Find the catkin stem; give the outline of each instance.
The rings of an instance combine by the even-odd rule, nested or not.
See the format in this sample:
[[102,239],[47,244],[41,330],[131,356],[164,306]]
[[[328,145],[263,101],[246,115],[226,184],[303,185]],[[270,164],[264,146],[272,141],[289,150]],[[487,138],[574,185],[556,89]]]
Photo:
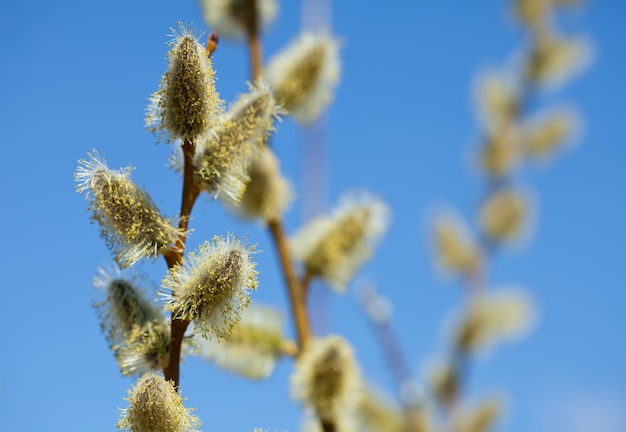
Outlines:
[[[190,215],[200,191],[194,182],[193,163],[195,144],[191,139],[184,139],[182,145],[184,161],[183,186],[179,226],[182,233],[179,238],[179,242],[178,247],[170,250],[164,255],[166,261],[169,269],[182,264],[184,255],[184,248]],[[176,318],[177,312],[172,310],[171,333],[169,359],[168,363],[163,372],[166,380],[172,380],[177,390],[179,386],[181,347],[185,332],[189,324],[189,321]]]

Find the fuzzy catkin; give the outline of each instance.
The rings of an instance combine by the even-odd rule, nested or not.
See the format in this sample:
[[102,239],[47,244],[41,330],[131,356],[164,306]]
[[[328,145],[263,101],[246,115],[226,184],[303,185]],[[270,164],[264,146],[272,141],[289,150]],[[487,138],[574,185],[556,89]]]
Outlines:
[[306,406],[312,408],[318,417],[326,421],[338,421],[340,417],[354,414],[357,409],[361,394],[361,385],[360,374],[349,343],[339,336],[329,336],[325,338],[312,341],[298,359],[295,371],[291,378],[291,392],[293,397],[299,400]]
[[116,423],[119,430],[131,432],[196,432],[200,422],[198,418],[191,415],[182,404],[181,398],[171,381],[166,381],[162,376],[152,373],[145,373],[129,392],[129,407],[122,411],[122,418]]
[[146,116],[146,125],[149,131],[156,133],[167,130],[167,141],[171,142],[178,139],[189,139],[194,140],[214,126],[221,111],[221,102],[215,88],[212,63],[206,50],[199,41],[192,29],[179,25],[180,31],[173,30],[174,39],[169,43],[170,49],[168,54],[169,66],[161,81],[159,88],[151,97]]
[[162,216],[150,196],[130,180],[130,168],[119,170],[110,170],[103,159],[95,152],[89,155],[89,160],[80,160],[74,178],[77,183],[76,191],[84,194],[89,203],[89,208],[92,212],[92,220],[100,225],[101,234],[115,254],[115,259],[120,266],[126,267],[143,258],[155,257],[161,252],[177,243],[182,231],[174,227],[171,221]]
[[173,312],[178,319],[193,321],[195,330],[204,337],[215,336],[219,338],[227,337],[230,333],[231,329],[240,319],[240,313],[246,309],[250,301],[248,291],[257,289],[257,272],[250,256],[254,250],[254,246],[247,247],[236,237],[229,235],[225,238],[217,237],[200,245],[198,253],[190,252],[185,262],[171,269],[169,274],[163,281],[163,287],[171,289],[173,294],[165,308]]

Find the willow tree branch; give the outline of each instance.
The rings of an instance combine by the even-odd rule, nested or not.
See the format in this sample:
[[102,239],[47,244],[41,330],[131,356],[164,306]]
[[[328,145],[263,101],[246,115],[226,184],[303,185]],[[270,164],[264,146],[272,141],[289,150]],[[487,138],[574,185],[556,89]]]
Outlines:
[[[200,191],[194,182],[193,161],[195,146],[194,142],[190,139],[185,139],[181,144],[184,160],[183,184],[179,226],[181,232],[177,246],[163,255],[170,270],[183,262],[185,245],[190,215]],[[180,368],[181,348],[185,332],[189,324],[189,320],[183,320],[176,318],[178,311],[172,311],[169,358],[168,363],[163,372],[166,380],[172,380],[177,390],[179,385]]]
[[308,312],[306,306],[306,297],[301,283],[296,273],[288,246],[287,240],[281,219],[275,219],[268,222],[268,228],[273,239],[280,262],[285,282],[296,329],[299,350],[305,347],[312,335]]

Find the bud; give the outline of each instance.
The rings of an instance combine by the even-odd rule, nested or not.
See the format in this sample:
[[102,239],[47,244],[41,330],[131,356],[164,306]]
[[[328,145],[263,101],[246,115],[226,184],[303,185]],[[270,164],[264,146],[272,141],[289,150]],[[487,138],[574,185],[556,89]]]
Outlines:
[[449,212],[439,214],[436,218],[434,224],[434,251],[436,260],[440,268],[444,271],[454,275],[466,275],[474,273],[478,268],[480,264],[480,252],[474,240],[471,239],[466,227],[462,222],[457,215]]
[[333,212],[331,216],[324,216],[311,221],[290,239],[290,246],[295,257],[302,261],[306,271],[309,275],[321,278],[330,284],[339,292],[344,292],[347,284],[359,268],[372,254],[372,250],[375,244],[386,229],[390,213],[387,205],[377,198],[366,193],[346,195],[342,198],[339,205]]
[[309,124],[316,120],[324,108],[332,101],[333,91],[339,79],[340,67],[338,55],[338,42],[325,33],[303,33],[297,40],[293,42],[283,51],[271,59],[266,71],[266,76],[277,100],[299,123]]
[[283,348],[286,343],[283,337],[284,318],[280,312],[273,308],[260,306],[252,304],[242,315],[241,321],[234,326],[230,335],[220,341],[204,339],[196,341],[197,347],[201,356],[213,362],[218,366],[233,373],[252,379],[265,379],[271,374],[277,361],[283,354]]
[[208,241],[200,245],[198,253],[190,252],[185,262],[174,267],[162,282],[163,286],[172,290],[172,295],[165,308],[173,312],[174,317],[184,320],[193,321],[195,329],[205,338],[212,335],[222,338],[228,337],[232,328],[240,319],[240,313],[246,309],[250,301],[248,290],[255,290],[257,286],[255,263],[251,263],[250,256],[254,250],[254,246],[246,247],[235,237],[228,235],[226,239],[216,236],[212,241]]
[[223,117],[218,125],[199,140],[194,162],[199,186],[203,189],[219,198],[231,206],[236,206],[240,201],[249,179],[248,172],[249,167],[259,156],[265,146],[265,141],[274,130],[274,123],[281,111],[266,83],[260,82],[255,86],[250,86],[249,93],[242,95]]
[[286,210],[292,201],[294,193],[290,183],[280,174],[279,162],[272,150],[266,146],[262,151],[259,159],[252,164],[248,170],[249,180],[240,205],[237,209],[238,213],[247,219],[258,218],[264,221],[274,220],[280,217]]
[[146,125],[149,131],[155,133],[167,130],[169,142],[179,139],[195,139],[206,132],[215,125],[220,111],[220,101],[214,85],[214,72],[207,52],[191,28],[186,28],[179,23],[180,33],[173,29],[173,40],[168,43],[170,50],[168,54],[169,66],[161,81],[159,88],[150,98],[151,102],[147,110]]
[[300,401],[306,406],[312,409],[320,419],[331,422],[355,412],[358,407],[361,390],[361,383],[357,365],[354,359],[351,347],[344,339],[338,336],[330,336],[325,338],[312,341],[305,349],[297,360],[295,371],[291,378],[291,391],[292,397]]
[[533,310],[531,302],[525,292],[519,290],[507,289],[495,294],[477,297],[464,312],[457,327],[455,337],[455,345],[460,352],[471,353],[484,349],[501,341],[515,338],[524,334],[529,328],[532,321]]
[[150,197],[130,180],[130,167],[118,171],[109,169],[96,152],[89,154],[89,160],[80,160],[74,178],[77,183],[76,189],[78,193],[85,193],[85,197],[89,202],[89,208],[92,212],[92,220],[99,223],[102,236],[115,254],[115,260],[124,268],[143,258],[155,257],[160,253],[177,243],[182,232],[161,215]]
[[[222,36],[233,39],[240,39],[244,37],[248,31],[251,0],[201,0],[201,4],[204,14],[204,18],[211,28],[216,31]],[[254,0],[256,8],[256,24],[259,31],[265,29],[273,20],[277,13],[278,5],[276,0]]]
[[492,194],[484,204],[481,209],[479,214],[480,222],[483,232],[492,240],[498,242],[509,242],[518,239],[521,234],[529,216],[529,200],[525,194],[518,190],[508,189],[503,189]]
[[183,407],[181,398],[171,381],[166,381],[162,376],[151,373],[145,373],[130,391],[128,399],[129,407],[122,410],[122,417],[117,424],[118,430],[133,432],[197,432],[200,425],[199,419],[191,415],[188,410]]

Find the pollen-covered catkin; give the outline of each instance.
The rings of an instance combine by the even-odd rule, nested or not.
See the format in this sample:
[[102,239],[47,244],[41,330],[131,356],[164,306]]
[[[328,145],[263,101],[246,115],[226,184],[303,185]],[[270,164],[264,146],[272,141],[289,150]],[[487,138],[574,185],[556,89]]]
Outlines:
[[310,124],[318,118],[322,111],[332,101],[334,89],[339,79],[340,71],[338,52],[339,42],[325,33],[303,33],[300,37],[281,52],[271,59],[267,67],[266,76],[277,100],[299,122],[303,124]]
[[138,286],[137,277],[124,277],[118,268],[114,268],[111,272],[101,269],[93,281],[95,288],[106,292],[106,298],[94,305],[98,312],[101,322],[101,327],[114,354],[123,375],[132,375],[148,371],[161,369],[167,361],[169,353],[170,333],[169,325],[162,314],[160,308],[148,300],[145,294]]
[[179,24],[179,31],[172,29],[174,38],[169,44],[170,50],[168,54],[169,66],[161,81],[159,88],[151,97],[146,116],[146,125],[149,131],[157,133],[167,131],[167,141],[171,142],[178,139],[189,139],[194,140],[216,125],[217,119],[221,109],[221,103],[215,88],[214,79],[214,72],[207,51],[199,41],[192,29]]
[[240,322],[234,325],[230,335],[221,340],[197,338],[196,345],[200,356],[212,361],[223,369],[253,379],[265,379],[272,373],[277,360],[283,355],[283,348],[287,343],[283,336],[284,319],[279,310],[270,307],[251,304],[249,308],[243,313]]
[[197,432],[200,424],[199,419],[191,414],[182,404],[182,400],[171,381],[166,381],[162,376],[152,373],[145,373],[130,391],[128,399],[129,407],[122,410],[122,418],[116,423],[119,430],[130,432]]
[[[236,39],[243,38],[249,30],[250,12],[250,1],[242,0],[201,0],[200,3],[204,13],[204,18],[211,28],[227,38]],[[256,14],[256,21],[257,31],[261,31],[267,27],[273,20],[277,14],[278,8],[277,0],[255,0]]]
[[479,267],[481,258],[479,249],[475,241],[471,238],[467,229],[458,216],[450,212],[438,214],[434,222],[434,250],[436,261],[440,268],[445,272],[455,275],[469,275],[475,272]]
[[339,292],[344,292],[347,284],[359,268],[372,254],[374,245],[386,230],[390,211],[386,204],[376,197],[365,193],[360,194],[348,194],[341,199],[338,207],[333,211],[332,215],[318,218],[310,222],[291,238],[290,245],[295,257],[301,260],[307,273],[311,276],[322,278]]
[[473,353],[505,340],[514,338],[525,333],[529,328],[532,322],[533,314],[532,304],[527,294],[521,290],[513,289],[503,289],[498,292],[489,296],[483,295],[476,298],[464,311],[456,328],[454,339],[456,347],[460,352]]
[[240,319],[240,313],[246,309],[250,301],[248,291],[257,289],[256,264],[251,261],[251,255],[254,251],[254,246],[247,247],[236,237],[229,235],[225,238],[216,236],[213,240],[201,244],[197,253],[190,252],[185,262],[171,269],[169,274],[163,281],[163,287],[172,289],[172,295],[166,306],[179,319],[193,321],[194,329],[204,337],[215,336],[219,338],[227,337],[230,333],[231,329]]
[[249,179],[248,170],[251,164],[258,159],[265,145],[265,141],[274,130],[274,123],[281,111],[265,82],[259,81],[256,86],[250,86],[249,92],[240,96],[215,127],[199,139],[194,161],[195,170],[199,187],[220,199],[232,207],[236,207],[241,199]]
[[74,178],[77,183],[76,191],[84,194],[89,203],[89,208],[92,212],[92,220],[99,223],[102,236],[115,254],[115,259],[122,267],[126,267],[143,258],[155,257],[161,252],[177,243],[181,232],[167,219],[162,216],[149,196],[130,180],[130,168],[119,170],[112,170],[107,167],[104,160],[95,152],[89,155],[89,160],[80,160]]
[[294,398],[301,401],[305,406],[312,408],[318,417],[327,421],[341,421],[341,417],[354,414],[361,397],[361,381],[356,362],[353,356],[352,349],[347,341],[338,336],[329,336],[325,338],[312,341],[298,359],[296,365],[296,369],[291,378],[291,393]]
[[294,193],[291,185],[287,179],[283,177],[280,171],[278,159],[269,147],[265,147],[261,153],[260,157],[250,166],[248,171],[249,179],[240,206],[236,208],[237,213],[247,219],[258,218],[266,222],[273,220],[281,216],[291,203]]
[[499,243],[505,243],[518,239],[527,223],[529,215],[529,199],[522,191],[510,188],[506,188],[496,192],[489,197],[480,210],[479,217],[481,227],[484,233],[491,241]]

